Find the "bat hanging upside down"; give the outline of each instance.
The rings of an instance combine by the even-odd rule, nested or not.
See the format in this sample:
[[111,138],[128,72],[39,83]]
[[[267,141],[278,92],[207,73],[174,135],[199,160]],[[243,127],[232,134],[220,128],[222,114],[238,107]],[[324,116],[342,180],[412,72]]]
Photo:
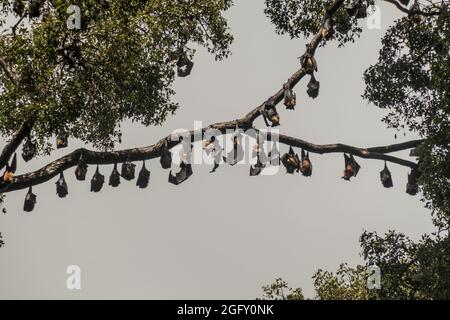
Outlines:
[[348,156],[344,153],[345,165],[345,169],[342,178],[347,181],[350,181],[351,177],[356,177],[359,171],[360,167],[360,166],[356,161],[353,156],[353,155]]

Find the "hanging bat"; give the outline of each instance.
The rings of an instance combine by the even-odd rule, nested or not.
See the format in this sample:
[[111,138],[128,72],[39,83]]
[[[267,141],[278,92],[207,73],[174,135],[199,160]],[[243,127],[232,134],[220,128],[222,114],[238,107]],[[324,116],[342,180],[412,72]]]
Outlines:
[[260,160],[259,155],[257,158],[257,162],[254,166],[250,166],[250,176],[258,176],[262,171],[265,167],[265,166]]
[[389,188],[393,187],[393,182],[391,173],[387,166],[387,164],[385,160],[385,165],[383,170],[380,173],[380,177],[382,184],[385,188]]
[[322,36],[324,39],[328,39],[332,37],[335,31],[334,29],[335,23],[336,22],[332,19],[330,18],[326,20],[325,24],[321,29],[320,31]]
[[185,181],[193,174],[192,167],[190,163],[187,163],[187,164],[182,161],[180,165],[180,170],[176,175],[172,175],[172,171],[170,171],[169,176],[169,182],[175,185],[178,185]]
[[41,12],[41,8],[43,4],[44,0],[30,0],[29,9],[29,14],[30,18],[35,18],[39,17]]
[[290,145],[289,152],[283,155],[281,159],[282,164],[283,164],[286,169],[286,173],[290,174],[294,174],[295,171],[299,172],[301,168],[301,163],[298,154],[295,153],[292,147]]
[[135,177],[135,164],[134,164],[130,161],[130,157],[129,155],[127,161],[123,162],[122,165],[121,171],[121,175],[124,179],[129,181],[134,179]]
[[345,168],[344,173],[342,178],[347,181],[350,181],[351,176],[352,177],[356,177],[360,169],[360,166],[356,161],[353,156],[353,155],[348,156],[345,154],[344,153],[345,164]]
[[181,136],[182,147],[179,153],[180,159],[183,162],[187,163],[191,163],[192,151],[193,146],[191,143],[190,139],[185,139],[182,137]]
[[66,148],[68,145],[68,139],[67,134],[63,133],[60,133],[57,135],[56,142],[57,149]]
[[22,157],[26,163],[27,162],[30,161],[35,156],[36,152],[36,147],[34,143],[32,141],[30,136],[27,136],[24,141],[24,143],[22,147]]
[[305,152],[302,148],[301,155],[301,164],[300,171],[301,171],[303,176],[307,176],[308,177],[312,175],[312,164],[309,157],[309,152],[305,153]]
[[109,178],[109,185],[113,187],[118,187],[120,184],[120,174],[118,171],[117,167],[117,163],[115,163],[113,169],[113,170]]
[[214,150],[214,144],[216,140],[216,138],[215,136],[211,136],[210,138],[205,140],[203,143],[203,148],[208,155]]
[[254,157],[258,157],[259,161],[265,166],[269,161],[269,158],[265,151],[264,145],[265,139],[264,141],[265,137],[261,134],[259,133],[257,136],[256,140],[257,140],[255,145],[253,149],[252,155],[253,159]]
[[305,72],[311,74],[315,71],[317,72],[318,70],[317,62],[316,61],[314,55],[313,55],[311,46],[308,43],[306,46],[306,52],[300,57],[300,61],[302,66],[305,70]]
[[320,86],[320,82],[316,80],[316,79],[313,73],[311,76],[311,78],[307,86],[307,92],[308,96],[314,99],[318,97],[319,93]]
[[256,136],[256,142],[252,149],[252,158],[259,157],[262,163],[265,164],[267,163],[268,159],[268,158],[264,150],[264,142],[265,137],[261,133],[257,133]]
[[4,182],[9,183],[7,182],[12,182],[14,177],[14,173],[16,172],[17,166],[17,156],[18,155],[14,154],[11,164],[6,164],[4,173],[3,174],[1,180]]
[[239,162],[243,160],[244,156],[244,151],[242,145],[242,135],[240,131],[239,127],[236,127],[235,133],[232,136],[233,145],[233,149],[227,154],[227,157],[223,157],[224,162],[232,166],[236,165]]
[[409,16],[414,22],[418,24],[422,22],[422,17],[418,14],[414,13],[417,12],[421,10],[420,7],[419,2],[416,0],[415,1],[414,3],[409,10],[410,11]]
[[264,138],[261,134],[258,133],[256,136],[256,144],[253,146],[252,151],[252,158],[254,158],[258,156],[259,154],[263,152],[263,148]]
[[138,178],[136,184],[139,188],[143,189],[147,187],[149,183],[150,175],[150,171],[146,169],[145,162],[144,160],[143,163],[143,164],[138,176]]
[[97,165],[97,168],[94,175],[91,180],[91,192],[98,192],[102,189],[104,182],[104,175],[100,174],[99,169],[99,165]]
[[83,154],[80,154],[80,157],[78,161],[77,166],[75,170],[75,175],[77,180],[80,181],[84,181],[86,177],[88,165],[87,166],[86,162],[83,157]]
[[412,169],[410,173],[408,175],[408,180],[406,188],[406,193],[413,196],[417,195],[418,191],[418,185],[417,181],[418,177],[418,172],[416,169]]
[[25,212],[29,212],[33,211],[34,208],[36,203],[36,195],[32,192],[32,188],[30,185],[28,192],[25,197],[23,208],[23,209]]
[[172,164],[172,154],[169,150],[168,148],[167,141],[166,141],[163,146],[162,148],[160,160],[160,163],[163,169],[170,169]]
[[268,162],[269,162],[271,166],[279,166],[280,164],[281,159],[280,158],[280,153],[277,147],[275,142],[274,142],[271,150],[268,154]]
[[275,127],[280,125],[280,117],[276,109],[275,104],[273,101],[268,101],[263,107],[261,111],[264,121],[267,127],[272,126],[270,127]]
[[183,53],[179,58],[177,62],[177,73],[179,77],[186,77],[190,75],[194,65],[194,63],[187,57],[186,53]]
[[284,87],[284,104],[288,110],[294,110],[296,105],[296,95],[292,90],[288,84],[285,84]]
[[59,197],[62,198],[66,197],[68,193],[68,187],[64,177],[63,172],[61,172],[58,180],[56,183],[56,192]]

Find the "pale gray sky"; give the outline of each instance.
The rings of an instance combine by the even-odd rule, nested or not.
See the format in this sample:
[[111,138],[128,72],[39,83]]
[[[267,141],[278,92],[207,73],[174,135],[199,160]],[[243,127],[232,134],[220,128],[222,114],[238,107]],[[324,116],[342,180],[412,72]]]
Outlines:
[[[379,180],[379,172],[383,167],[382,161],[358,159],[362,168],[358,176],[349,183],[340,178],[343,168],[343,154],[313,155],[314,172],[312,178],[284,175],[284,170],[275,176],[248,177],[249,165],[231,167],[222,165],[216,174],[209,174],[210,165],[194,166],[194,176],[178,187],[167,183],[168,171],[162,170],[157,159],[146,163],[152,174],[149,189],[139,190],[133,182],[124,182],[116,190],[106,186],[98,195],[89,192],[89,182],[76,182],[72,168],[65,174],[69,187],[69,197],[60,200],[55,193],[55,180],[33,188],[38,197],[35,210],[30,214],[21,211],[26,190],[7,195],[6,206],[9,213],[0,216],[0,230],[8,243],[0,251],[0,298],[57,298],[234,299],[253,299],[261,295],[261,287],[280,276],[294,287],[302,286],[307,297],[314,295],[311,277],[318,268],[334,271],[341,262],[361,263],[358,239],[364,229],[381,233],[394,229],[404,232],[414,239],[432,230],[430,212],[424,209],[419,196],[411,197],[405,193],[408,168],[390,165],[394,181],[394,189],[384,189]],[[129,123],[123,124],[124,140],[119,149],[150,145],[177,128],[192,129],[195,119],[206,124],[239,118],[271,95],[300,67],[297,58],[303,51],[307,39],[293,40],[275,34],[274,27],[263,14],[264,0],[241,1],[226,13],[235,38],[230,59],[218,63],[203,50],[198,51],[192,76],[176,81],[177,100],[181,105],[180,110],[161,127],[149,128]],[[331,45],[317,51],[321,95],[315,101],[306,96],[306,80],[297,86],[298,106],[294,112],[279,107],[282,123],[281,132],[319,144],[340,142],[365,147],[395,143],[394,132],[386,129],[380,120],[386,113],[362,100],[364,70],[377,60],[381,37],[398,14],[391,4],[382,4],[382,30],[364,30],[363,36],[356,44],[341,48]],[[25,166],[20,158],[18,174],[36,169],[82,145],[70,140],[70,149],[57,150],[51,157],[34,160]],[[75,264],[82,269],[82,290],[69,291],[66,287],[66,267]],[[108,177],[113,166],[101,166],[101,172]],[[417,138],[409,135],[396,142]],[[92,165],[88,174],[89,180],[95,169]],[[260,118],[257,123],[261,128],[263,123]]]

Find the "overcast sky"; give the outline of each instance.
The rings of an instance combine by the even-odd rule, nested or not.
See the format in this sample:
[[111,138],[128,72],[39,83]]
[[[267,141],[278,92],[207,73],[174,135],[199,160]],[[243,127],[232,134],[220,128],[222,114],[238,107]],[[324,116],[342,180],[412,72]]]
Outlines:
[[[60,200],[55,193],[55,179],[32,189],[38,197],[33,213],[23,213],[22,208],[26,190],[7,194],[7,214],[0,216],[0,230],[6,240],[6,246],[0,249],[0,298],[65,298],[210,299],[253,299],[262,295],[261,287],[281,277],[294,287],[302,287],[307,297],[314,295],[311,277],[318,268],[334,271],[343,261],[354,265],[362,262],[358,240],[363,230],[383,232],[394,229],[405,233],[415,239],[432,230],[430,212],[424,208],[419,196],[412,197],[405,193],[408,169],[391,164],[395,188],[385,190],[378,179],[384,163],[376,160],[357,159],[362,168],[358,176],[349,183],[340,178],[343,170],[343,154],[312,155],[314,171],[311,178],[285,174],[283,167],[276,176],[248,177],[249,165],[221,166],[216,174],[210,174],[211,165],[194,166],[194,176],[178,187],[167,183],[168,171],[162,170],[157,160],[147,161],[147,167],[152,171],[149,189],[139,190],[133,182],[124,182],[115,190],[105,185],[100,194],[89,193],[89,180],[96,167],[90,165],[87,182],[76,182],[72,168],[65,174],[69,189],[69,197]],[[123,126],[123,142],[118,149],[150,145],[177,128],[193,129],[194,121],[202,121],[204,125],[239,118],[277,91],[290,75],[300,67],[297,57],[303,53],[307,39],[293,40],[275,34],[274,27],[263,14],[264,0],[238,1],[226,14],[235,39],[230,59],[217,63],[204,49],[198,51],[192,76],[176,81],[176,99],[182,108],[162,126],[148,128],[127,122]],[[295,111],[287,111],[280,104],[281,132],[318,144],[339,142],[361,147],[370,147],[415,139],[413,134],[394,140],[394,130],[388,130],[380,120],[386,113],[362,100],[364,70],[377,60],[382,35],[399,14],[391,4],[381,6],[382,30],[364,30],[363,37],[354,44],[341,49],[332,44],[317,51],[319,70],[317,77],[321,84],[321,94],[315,101],[306,96],[306,80],[295,88],[299,102]],[[18,174],[34,170],[82,145],[71,139],[69,149],[58,150],[49,158],[36,159],[25,165],[20,157]],[[77,264],[81,268],[82,290],[66,289],[66,267]],[[108,177],[113,166],[100,166],[101,173]],[[398,155],[408,158],[408,150]],[[264,124],[260,118],[256,123],[261,128]],[[282,154],[288,147],[281,146]]]

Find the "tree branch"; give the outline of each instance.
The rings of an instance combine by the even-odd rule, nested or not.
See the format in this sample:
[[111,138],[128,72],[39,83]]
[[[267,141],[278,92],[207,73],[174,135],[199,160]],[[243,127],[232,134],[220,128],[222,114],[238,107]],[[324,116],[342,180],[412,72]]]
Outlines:
[[421,10],[410,10],[400,4],[398,1],[394,0],[385,0],[385,1],[395,5],[399,10],[409,15],[413,15],[432,16],[437,16],[441,14],[441,11],[433,11],[425,12]]
[[26,9],[23,14],[15,25],[11,28],[12,30],[13,35],[16,36],[16,31],[21,22],[23,21],[26,16],[28,16],[28,12]]
[[[0,192],[10,192],[26,188],[46,182],[62,172],[77,165],[81,153],[87,164],[112,164],[127,161],[151,160],[160,156],[166,141],[170,149],[180,143],[179,141],[172,141],[171,136],[167,136],[155,144],[150,146],[125,150],[108,152],[100,152],[83,149],[78,149],[67,155],[50,163],[37,171],[14,177],[13,182],[0,182]],[[304,149],[309,152],[321,154],[330,153],[347,153],[364,158],[384,160],[412,168],[418,167],[415,163],[387,155],[389,153],[413,148],[420,144],[422,140],[417,140],[393,145],[369,148],[359,148],[343,144],[316,145],[306,141],[288,136],[271,134],[271,140],[278,138],[280,142],[287,145]],[[207,130],[214,129],[224,134],[228,130],[232,130],[237,126],[244,129],[251,129],[254,121],[261,115],[261,110],[269,101],[277,104],[284,99],[284,88],[287,84],[292,90],[306,74],[306,70],[302,68],[293,74],[282,88],[267,100],[240,119],[233,121],[217,123],[197,131],[189,131],[192,141],[199,141],[203,139],[203,135]],[[5,148],[0,156],[0,167],[4,166],[21,141],[31,129],[32,125],[25,123],[13,139]],[[336,0],[327,11],[324,17],[322,27],[314,37],[308,46],[311,53],[314,53],[323,38],[322,28],[324,28],[334,14],[343,4],[345,0]]]
[[388,155],[386,154],[389,153],[404,150],[416,147],[423,141],[421,140],[416,140],[403,143],[379,147],[369,148],[360,148],[344,144],[340,144],[316,145],[306,141],[299,139],[283,135],[279,135],[279,141],[284,144],[303,149],[310,152],[319,154],[334,153],[346,153],[363,158],[370,159],[376,159],[398,164],[400,165],[409,167],[413,169],[417,168],[417,164],[400,158]]
[[19,130],[13,137],[6,145],[3,149],[0,155],[0,170],[4,168],[13,154],[19,146],[23,139],[30,134],[32,128],[34,124],[34,117],[30,117],[31,120],[26,121]]
[[[19,130],[13,137],[6,145],[3,149],[0,155],[0,170],[4,168],[12,155],[16,150],[19,146],[22,141],[26,136],[30,134],[35,121],[34,114],[29,119],[24,122]],[[8,77],[14,85],[14,86],[18,86],[19,84],[17,77],[15,73],[10,67],[4,57],[0,57],[0,64]]]
[[[0,183],[0,192],[10,192],[26,188],[46,182],[69,168],[76,166],[81,154],[83,154],[83,158],[87,164],[102,164],[104,165],[118,163],[126,161],[136,161],[149,160],[160,157],[166,141],[169,148],[173,148],[181,142],[179,141],[172,141],[172,136],[169,135],[153,145],[145,147],[109,152],[98,152],[80,148],[65,156],[50,163],[37,171],[14,177],[13,182],[9,183],[4,182]],[[418,167],[415,163],[392,156],[386,155],[389,153],[414,148],[420,144],[423,140],[416,140],[403,143],[379,147],[367,148],[359,148],[343,144],[336,144],[318,145],[296,138],[280,134],[268,133],[268,139],[279,139],[280,143],[294,147],[301,148],[312,153],[322,154],[333,153],[346,153],[361,157],[361,158],[382,160],[413,168]],[[234,121],[214,124],[197,131],[190,131],[189,133],[193,142],[201,141],[205,132],[212,129],[219,131],[224,134],[228,130],[235,129],[236,125],[240,123],[245,123],[244,118]],[[258,131],[251,130],[249,136],[253,136]]]
[[[307,73],[305,69],[302,68],[292,75],[279,91],[272,96],[268,99],[262,104],[247,114],[246,117],[252,122],[246,124],[250,125],[256,119],[261,115],[260,110],[268,103],[272,102],[276,105],[282,101],[284,97],[284,90],[285,86],[289,86],[292,90]],[[325,14],[323,19],[322,24],[318,31],[308,45],[310,49],[312,54],[314,54],[321,41],[324,39],[322,30],[326,27],[333,16],[337,11],[343,4],[345,0],[335,0],[333,4],[328,8]]]

